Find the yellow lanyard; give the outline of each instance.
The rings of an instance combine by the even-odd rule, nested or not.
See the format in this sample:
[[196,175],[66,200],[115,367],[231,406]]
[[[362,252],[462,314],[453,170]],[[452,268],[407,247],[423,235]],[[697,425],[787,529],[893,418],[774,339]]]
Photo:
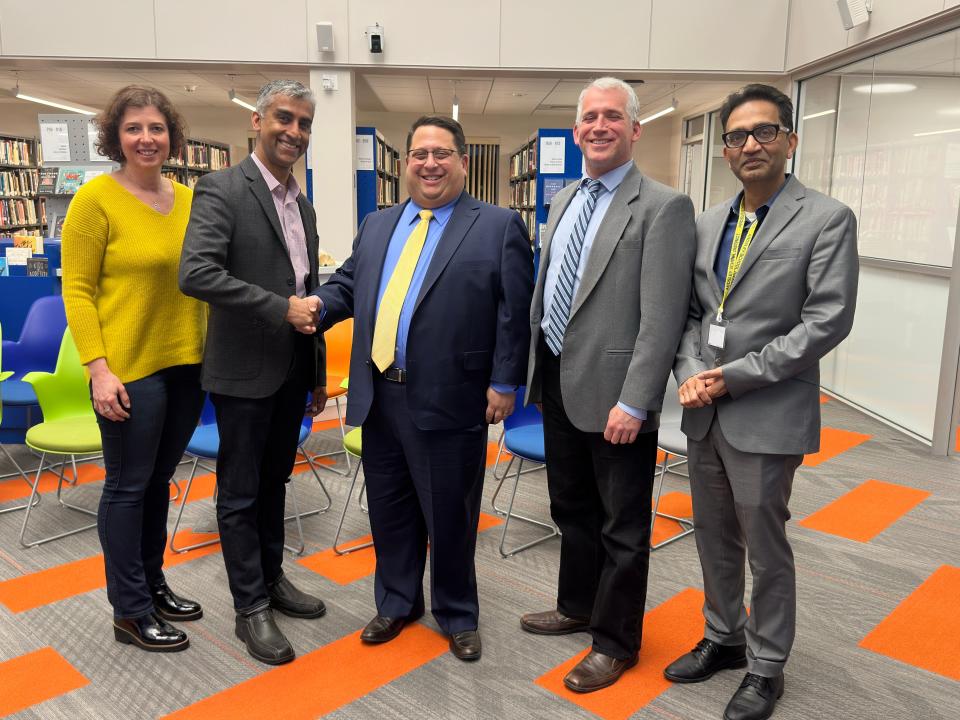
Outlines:
[[718,309],[716,318],[718,322],[722,321],[722,316],[724,305],[737,274],[744,261],[758,225],[758,221],[754,219],[743,238],[743,233],[746,222],[746,215],[743,205],[743,200],[741,199],[736,227],[731,246],[730,255],[727,268],[722,299]]

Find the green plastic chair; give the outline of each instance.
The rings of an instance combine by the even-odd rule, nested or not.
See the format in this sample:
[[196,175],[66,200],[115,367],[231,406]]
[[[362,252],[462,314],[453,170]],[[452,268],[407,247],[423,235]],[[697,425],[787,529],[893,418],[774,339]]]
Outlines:
[[[31,496],[20,532],[19,541],[25,547],[32,547],[96,527],[96,522],[61,533],[27,542],[26,535],[33,499],[38,496],[38,488],[47,455],[69,456],[73,468],[74,478],[78,478],[77,467],[77,455],[98,455],[101,451],[101,437],[90,399],[87,381],[70,329],[64,333],[54,373],[30,372],[22,379],[34,387],[45,421],[30,428],[26,433],[25,444],[42,455],[32,487]],[[62,462],[57,487],[57,499],[61,506],[96,517],[96,511],[66,502],[62,496],[66,462]],[[51,469],[56,465],[52,463],[47,467]]]
[[[361,469],[362,447],[362,430],[358,427],[347,433],[343,440],[343,448],[346,453],[357,459],[352,479],[340,517],[333,544],[333,550],[338,555],[345,555],[357,550],[369,547],[374,543],[370,542],[355,544],[346,548],[339,548],[339,541],[346,513],[357,482],[359,473]],[[363,502],[365,487],[365,482],[361,487],[358,503],[361,509],[366,513],[366,508]]]
[[[6,448],[3,444],[0,444],[0,450],[10,463],[15,467],[17,472],[3,477],[15,477],[18,475],[29,485],[31,484],[29,478],[24,470]],[[19,505],[11,507],[0,509],[0,514],[16,511],[26,508],[26,505]],[[14,374],[12,370],[4,372],[0,372],[0,384],[9,377]],[[2,367],[2,343],[0,343],[0,367]],[[0,422],[2,422],[3,406],[0,401]],[[33,505],[37,505],[40,501],[39,495]],[[0,341],[2,341],[2,327],[0,327]],[[0,397],[2,397],[2,385],[0,385]]]

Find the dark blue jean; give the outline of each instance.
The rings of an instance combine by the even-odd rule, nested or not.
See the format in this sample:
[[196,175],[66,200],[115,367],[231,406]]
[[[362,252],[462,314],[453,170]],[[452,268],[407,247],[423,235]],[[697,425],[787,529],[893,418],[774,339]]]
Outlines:
[[150,588],[164,581],[162,566],[166,542],[169,499],[169,482],[197,425],[203,401],[199,365],[173,366],[125,385],[131,403],[129,419],[117,423],[97,414],[102,440],[106,475],[98,513],[98,532],[104,555],[108,597],[117,618],[140,618],[153,610]]

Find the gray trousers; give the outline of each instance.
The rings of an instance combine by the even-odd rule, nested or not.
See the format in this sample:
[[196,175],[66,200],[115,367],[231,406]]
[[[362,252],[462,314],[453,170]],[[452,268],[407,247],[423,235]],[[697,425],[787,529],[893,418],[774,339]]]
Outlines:
[[[707,434],[701,441],[688,440],[689,466],[696,541],[702,568],[706,600],[703,608],[706,638],[723,645],[747,644],[748,672],[768,677],[780,675],[795,637],[796,595],[794,559],[786,534],[786,523],[790,516],[788,505],[795,471],[802,461],[803,455],[760,454],[743,452],[729,445],[715,417]],[[749,560],[753,581],[749,618],[744,605],[745,579],[745,559]]]

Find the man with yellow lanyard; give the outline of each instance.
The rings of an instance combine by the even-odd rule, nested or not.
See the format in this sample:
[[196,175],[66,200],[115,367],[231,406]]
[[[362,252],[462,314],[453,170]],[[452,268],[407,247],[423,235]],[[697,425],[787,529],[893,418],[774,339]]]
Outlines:
[[[805,454],[820,448],[819,361],[849,333],[853,321],[858,273],[855,215],[846,205],[807,188],[785,170],[797,147],[792,101],[775,87],[753,84],[728,96],[720,110],[726,161],[744,187],[737,197],[703,213],[697,221],[698,252],[690,312],[674,367],[684,411],[682,428],[687,436],[696,539],[704,578],[704,639],[663,671],[670,681],[689,683],[706,680],[719,670],[746,667],[746,675],[723,712],[725,720],[762,720],[770,717],[785,688],[783,670],[795,636],[796,596],[794,561],[786,530],[793,477]],[[745,562],[748,558],[753,579],[749,619],[744,604]]]

